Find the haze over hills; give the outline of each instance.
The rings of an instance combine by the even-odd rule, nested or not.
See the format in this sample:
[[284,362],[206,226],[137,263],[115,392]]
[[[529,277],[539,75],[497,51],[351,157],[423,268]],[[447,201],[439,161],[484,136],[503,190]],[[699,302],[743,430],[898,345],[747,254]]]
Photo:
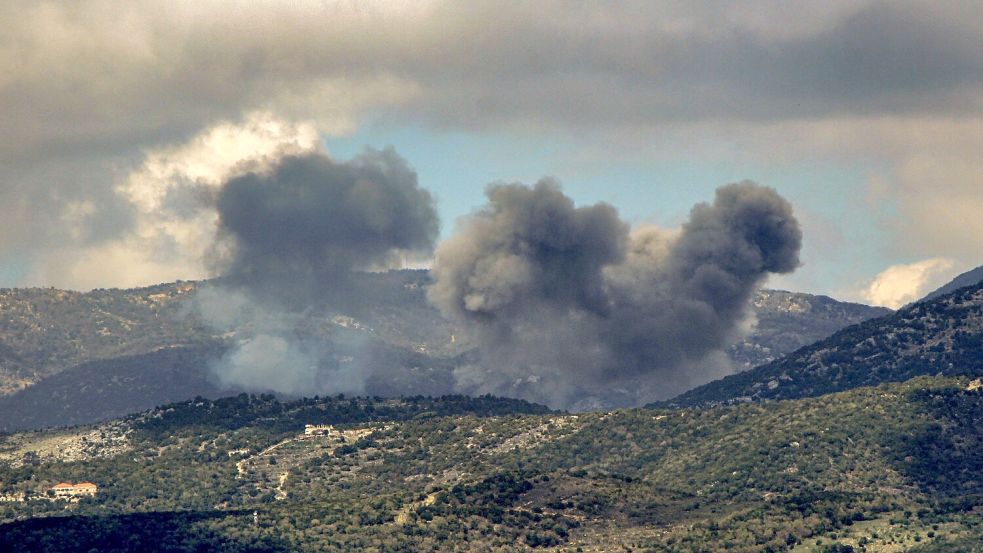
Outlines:
[[[99,290],[83,293],[46,289],[3,290],[0,312],[0,366],[8,394],[0,399],[0,429],[8,430],[94,422],[194,396],[217,397],[245,389],[219,380],[213,370],[237,339],[238,328],[218,329],[204,322],[194,300],[200,291],[209,289],[215,281],[174,283],[133,290]],[[314,305],[289,322],[292,334],[329,351],[326,361],[335,369],[350,366],[372,366],[373,372],[363,392],[387,396],[454,393],[452,373],[456,367],[473,361],[466,336],[427,302],[424,289],[431,280],[427,271],[397,271],[388,273],[364,273],[358,295],[372,301],[349,306]],[[751,367],[824,337],[850,324],[890,312],[886,309],[841,302],[822,296],[765,290],[756,294],[753,304],[755,324],[750,335],[727,351],[738,370]],[[314,386],[304,396],[322,392]]]
[[701,386],[664,403],[673,405],[686,406],[756,400],[812,397],[862,386],[902,381],[921,375],[983,374],[983,282],[939,297],[910,305],[890,315],[848,327],[826,339],[805,347],[763,366]]
[[[198,282],[177,282],[136,289],[99,289],[85,293],[48,288],[0,289],[0,395],[10,393],[75,365],[123,356],[150,353],[161,348],[215,343],[235,336],[206,323],[195,301],[199,292],[227,283],[230,279]],[[334,305],[310,305],[304,323],[310,332],[317,326],[360,331],[371,325],[370,334],[394,346],[414,349],[425,343],[438,354],[445,355],[458,351],[449,347],[454,327],[442,319],[425,301],[422,288],[428,280],[426,271],[397,271],[388,273],[363,273],[359,284],[372,299],[371,305],[345,304],[343,298]]]
[[[430,0],[215,1],[4,0],[0,2],[0,553],[516,553],[983,553],[983,266],[918,300],[954,273],[983,263],[983,29],[980,2],[962,0],[517,2]],[[861,298],[877,308],[794,290]]]

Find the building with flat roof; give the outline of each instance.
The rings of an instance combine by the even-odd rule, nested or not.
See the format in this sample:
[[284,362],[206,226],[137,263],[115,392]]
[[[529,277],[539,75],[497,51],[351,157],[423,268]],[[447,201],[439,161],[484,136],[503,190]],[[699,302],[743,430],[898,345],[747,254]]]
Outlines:
[[304,428],[304,437],[325,436],[330,434],[333,429],[331,425],[318,425],[306,424]]
[[69,482],[61,482],[51,488],[56,498],[67,498],[92,497],[96,495],[98,491],[98,486],[90,482],[82,482],[74,484]]

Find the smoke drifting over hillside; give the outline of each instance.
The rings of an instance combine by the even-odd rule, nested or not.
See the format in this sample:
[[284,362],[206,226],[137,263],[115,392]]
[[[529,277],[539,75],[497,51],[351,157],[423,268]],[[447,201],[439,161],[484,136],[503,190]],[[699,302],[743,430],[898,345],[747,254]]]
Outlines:
[[[446,393],[452,385],[458,392],[505,394],[572,408],[634,404],[674,394],[730,371],[721,350],[735,337],[746,316],[749,299],[769,273],[785,273],[797,268],[801,234],[790,205],[772,189],[746,182],[720,187],[712,204],[697,204],[680,230],[668,231],[649,226],[632,229],[609,204],[577,207],[554,180],[544,179],[535,185],[503,184],[488,187],[488,205],[464,221],[458,232],[438,247],[429,299],[446,316],[464,326],[481,351],[477,362],[459,366],[443,380],[413,383],[416,392]],[[214,367],[220,382],[231,386],[288,393],[376,393],[371,384],[394,369],[369,362],[379,348],[367,335],[316,321],[325,314],[348,314],[373,304],[358,285],[358,271],[386,266],[407,255],[430,255],[439,227],[431,195],[419,187],[415,173],[392,149],[367,153],[342,164],[319,152],[287,155],[256,170],[227,178],[214,194],[218,221],[214,264],[226,278],[197,303],[202,319],[221,331],[234,333],[234,345]]]
[[610,205],[576,207],[554,181],[544,180],[531,187],[515,184],[490,186],[487,206],[466,220],[456,234],[438,247],[434,271],[436,281],[428,296],[444,314],[464,324],[481,345],[482,365],[462,368],[456,374],[460,391],[508,393],[567,407],[590,407],[591,401],[628,404],[672,394],[728,371],[719,354],[745,318],[749,298],[769,273],[787,273],[797,268],[802,235],[789,203],[772,189],[745,182],[720,187],[712,204],[697,204],[678,233],[645,226],[631,232]]
[[369,304],[352,278],[356,271],[384,267],[406,256],[431,254],[440,227],[431,195],[418,186],[416,174],[392,148],[381,151],[370,150],[348,162],[338,163],[320,152],[286,156],[265,169],[234,176],[222,184],[216,196],[219,232],[214,248],[217,270],[226,277],[221,284],[201,294],[195,308],[203,321],[222,332],[235,332],[235,344],[213,368],[224,385],[294,394],[363,392],[367,375],[349,353],[362,349],[362,338],[337,329],[321,330],[304,312],[311,309],[337,313]]

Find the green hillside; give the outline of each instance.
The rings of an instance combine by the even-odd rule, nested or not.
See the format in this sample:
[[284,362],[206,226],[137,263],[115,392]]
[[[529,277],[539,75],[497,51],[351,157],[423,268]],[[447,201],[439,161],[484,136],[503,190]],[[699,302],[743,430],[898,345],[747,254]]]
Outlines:
[[[693,410],[633,410],[575,415],[559,414],[519,401],[454,396],[397,400],[332,398],[280,403],[271,397],[241,396],[220,401],[194,400],[101,426],[9,435],[0,444],[0,494],[32,500],[0,502],[0,550],[37,551],[344,551],[516,551],[536,549],[570,551],[974,551],[983,538],[983,395],[969,379],[939,377],[858,389],[820,398]],[[42,498],[49,486],[63,480],[97,482],[100,494],[71,504]],[[328,438],[296,439],[305,423],[336,424]]]
[[862,386],[876,385],[883,382],[899,382],[921,375],[983,375],[983,284],[977,284],[934,299],[914,304],[885,317],[871,320],[843,329],[827,339],[802,348],[771,363],[702,386],[678,396],[664,405],[688,406],[742,401],[812,397]]

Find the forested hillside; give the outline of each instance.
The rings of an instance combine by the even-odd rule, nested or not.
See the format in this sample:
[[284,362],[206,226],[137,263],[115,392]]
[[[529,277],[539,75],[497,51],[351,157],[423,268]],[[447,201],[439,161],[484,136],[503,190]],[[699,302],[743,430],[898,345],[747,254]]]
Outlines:
[[681,395],[667,403],[680,406],[769,399],[792,399],[816,396],[861,386],[903,381],[918,375],[983,375],[983,283],[930,300],[914,304],[886,317],[872,320],[841,330],[829,338],[808,346],[766,365],[704,385]]
[[[100,426],[6,436],[0,444],[0,480],[5,497],[29,499],[0,503],[0,549],[24,551],[198,551],[297,551],[404,550],[508,551],[525,550],[698,552],[974,551],[983,538],[983,518],[976,506],[983,504],[983,401],[978,382],[947,378],[921,378],[905,383],[857,389],[820,398],[695,410],[632,410],[567,416],[514,400],[453,398],[390,400],[331,398],[282,403],[268,396],[242,396],[216,401],[197,399]],[[101,488],[96,498],[69,503],[45,497],[48,487],[60,481],[95,481]],[[298,440],[305,423],[335,424],[329,436]]]

